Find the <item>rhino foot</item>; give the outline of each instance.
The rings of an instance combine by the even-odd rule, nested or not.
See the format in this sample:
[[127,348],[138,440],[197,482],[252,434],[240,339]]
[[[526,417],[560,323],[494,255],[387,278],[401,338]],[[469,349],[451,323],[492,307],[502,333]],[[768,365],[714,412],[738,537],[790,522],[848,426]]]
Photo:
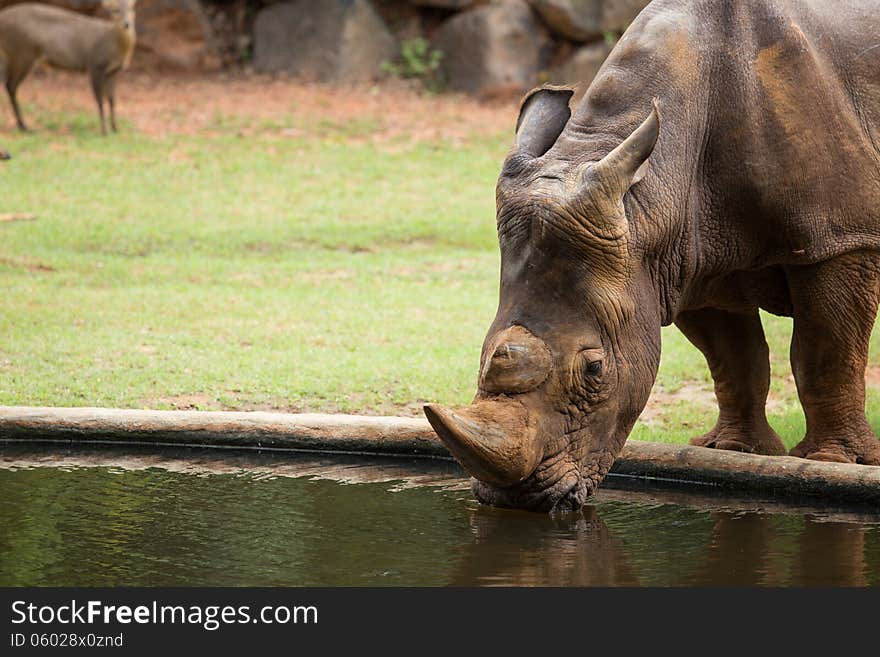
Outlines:
[[855,437],[817,439],[808,437],[803,440],[791,450],[790,455],[812,460],[870,465],[880,465],[880,443],[874,433]]
[[730,426],[716,427],[711,431],[701,436],[691,439],[689,443],[695,446],[766,455],[786,455],[787,451],[780,438],[770,426],[766,426],[756,431],[748,431],[735,427]]

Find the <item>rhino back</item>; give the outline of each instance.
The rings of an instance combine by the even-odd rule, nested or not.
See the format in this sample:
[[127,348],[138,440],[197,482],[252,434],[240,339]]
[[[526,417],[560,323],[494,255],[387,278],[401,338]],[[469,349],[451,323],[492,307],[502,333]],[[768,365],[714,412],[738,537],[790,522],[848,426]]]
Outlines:
[[640,197],[648,234],[685,221],[700,242],[693,269],[706,272],[821,260],[852,249],[880,247],[880,6],[876,0],[831,3],[822,0],[654,0],[625,33],[588,90],[553,152],[559,157],[574,161],[597,160],[630,133],[648,113],[652,97],[659,99],[662,120],[660,140],[650,163],[658,175],[646,178]]

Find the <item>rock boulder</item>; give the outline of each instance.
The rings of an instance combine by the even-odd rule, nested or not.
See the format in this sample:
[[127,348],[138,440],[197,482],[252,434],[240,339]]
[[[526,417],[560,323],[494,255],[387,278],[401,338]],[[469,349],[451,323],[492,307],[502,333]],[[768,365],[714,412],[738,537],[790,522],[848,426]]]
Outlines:
[[136,8],[137,43],[136,66],[154,69],[178,69],[191,70],[213,68],[219,65],[216,54],[211,52],[210,42],[211,28],[197,0],[139,0]]
[[288,72],[311,80],[345,82],[359,82],[368,81],[380,76],[382,62],[395,59],[398,48],[396,41],[381,18],[368,0],[295,0],[268,6],[257,15],[254,25],[254,69],[263,72]]
[[489,94],[527,89],[535,84],[552,51],[553,44],[546,30],[524,0],[494,0],[489,3],[454,15],[440,26],[434,36],[432,46],[443,52],[442,72],[450,88],[464,91]]
[[418,6],[444,9],[455,10],[463,9],[475,3],[475,0],[409,0],[410,4]]
[[546,80],[549,84],[571,86],[576,88],[575,98],[577,99],[583,96],[595,76],[611,50],[611,46],[603,40],[579,48],[562,64],[550,70],[547,75]]
[[529,0],[530,3],[554,33],[573,41],[584,42],[599,39],[607,32],[621,33],[647,4],[651,0]]

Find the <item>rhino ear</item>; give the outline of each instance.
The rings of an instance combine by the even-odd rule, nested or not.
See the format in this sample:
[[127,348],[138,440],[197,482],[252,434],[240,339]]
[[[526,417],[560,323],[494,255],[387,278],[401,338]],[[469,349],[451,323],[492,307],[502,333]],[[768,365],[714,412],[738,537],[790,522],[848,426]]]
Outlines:
[[574,92],[571,88],[549,86],[545,86],[533,90],[526,95],[521,103],[519,116],[517,121],[515,145],[516,149],[533,157],[539,157],[545,154],[555,143],[571,116],[569,102]]
[[594,166],[594,170],[605,180],[612,182],[614,188],[621,196],[634,184],[638,182],[643,178],[647,171],[648,159],[652,152],[659,136],[660,126],[660,117],[658,104],[655,98],[650,114],[635,131],[598,163]]

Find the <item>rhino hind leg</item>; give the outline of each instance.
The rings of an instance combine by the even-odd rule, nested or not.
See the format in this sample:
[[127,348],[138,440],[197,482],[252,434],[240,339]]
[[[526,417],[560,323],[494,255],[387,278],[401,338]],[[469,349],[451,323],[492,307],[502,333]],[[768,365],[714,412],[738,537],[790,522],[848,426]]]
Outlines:
[[791,348],[792,368],[806,419],[806,436],[790,453],[795,456],[818,460],[880,465],[880,444],[865,416],[865,376],[870,338],[880,299],[880,255],[858,251],[816,265],[788,268],[787,273],[794,311],[794,329]]
[[765,409],[770,380],[769,352],[757,308],[742,312],[733,312],[710,308],[681,313],[676,320],[676,324],[686,336],[705,355],[714,380],[715,392],[719,407],[718,421],[711,431],[690,441],[692,445],[770,455],[786,455],[785,446],[766,420]]

